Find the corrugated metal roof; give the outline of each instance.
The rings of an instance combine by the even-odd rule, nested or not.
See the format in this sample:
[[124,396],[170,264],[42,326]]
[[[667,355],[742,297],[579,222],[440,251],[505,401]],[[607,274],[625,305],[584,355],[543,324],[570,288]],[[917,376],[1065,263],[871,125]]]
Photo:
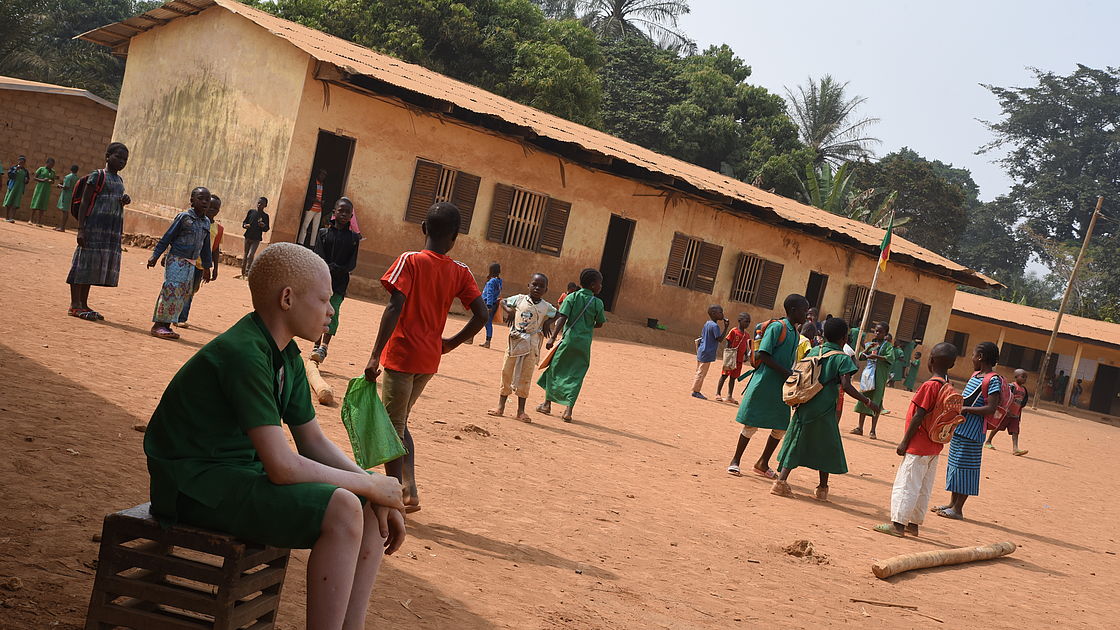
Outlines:
[[116,105],[91,93],[88,90],[26,80],[12,77],[0,76],[0,89],[46,93],[83,97],[116,111]]
[[[958,291],[955,296],[953,307],[953,314],[1021,329],[1027,329],[1047,335],[1051,333],[1057,316],[1056,312],[998,300],[984,296]],[[1113,323],[1066,314],[1063,318],[1059,333],[1062,337],[1080,340],[1087,343],[1120,347],[1120,324]]]
[[[347,74],[368,77],[403,90],[449,104],[482,117],[489,117],[519,128],[531,143],[536,138],[577,147],[584,151],[627,164],[674,183],[679,182],[715,202],[735,210],[742,204],[748,204],[776,223],[813,234],[876,256],[884,230],[806,205],[697,166],[652,151],[610,135],[533,108],[424,68],[230,0],[175,0],[142,15],[78,35],[82,39],[110,47],[118,54],[126,54],[129,38],[183,16],[195,14],[215,5],[243,16],[306,52],[314,59],[334,65]],[[896,235],[892,242],[892,260],[951,278],[957,282],[983,288],[1002,286],[996,281]],[[604,169],[603,165],[592,163],[590,167]]]

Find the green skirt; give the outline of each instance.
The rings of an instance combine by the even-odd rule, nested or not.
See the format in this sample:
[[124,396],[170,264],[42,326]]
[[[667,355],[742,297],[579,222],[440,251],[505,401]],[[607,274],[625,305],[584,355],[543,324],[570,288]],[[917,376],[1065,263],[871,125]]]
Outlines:
[[841,436],[834,409],[808,422],[801,422],[796,412],[782,443],[778,455],[778,461],[781,469],[804,467],[831,474],[843,474],[848,472]]

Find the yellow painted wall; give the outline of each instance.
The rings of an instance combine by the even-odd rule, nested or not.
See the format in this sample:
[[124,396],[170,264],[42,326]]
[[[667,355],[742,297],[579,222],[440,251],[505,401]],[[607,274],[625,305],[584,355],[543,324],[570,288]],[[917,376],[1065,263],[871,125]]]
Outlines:
[[[561,170],[559,157],[526,148],[515,141],[334,85],[325,92],[309,63],[303,103],[294,135],[276,227],[278,238],[291,239],[297,228],[319,129],[357,139],[346,195],[353,199],[365,237],[358,272],[369,288],[398,253],[424,246],[419,226],[402,220],[418,156],[482,177],[470,233],[461,236],[452,255],[468,264],[481,280],[490,260],[502,262],[508,291],[517,290],[533,271],[550,275],[554,299],[583,267],[599,265],[611,213],[637,221],[614,315],[642,321],[652,316],[676,331],[700,330],[708,303],[724,303],[728,314],[746,310],[757,320],[779,314],[728,300],[738,252],[747,251],[785,264],[776,310],[787,293],[804,293],[811,269],[830,275],[822,312],[841,315],[848,281],[870,282],[876,259],[820,240],[724,212],[690,199],[670,204],[651,187],[566,162]],[[485,234],[496,182],[515,185],[572,203],[562,256],[557,258],[486,241]],[[662,285],[672,235],[677,231],[725,246],[713,295]],[[926,336],[940,339],[944,333],[956,285],[896,264],[881,277],[880,288],[897,295],[892,323],[896,323],[905,297],[914,297],[933,306]]]
[[191,188],[204,184],[224,199],[222,217],[233,236],[240,235],[239,221],[260,195],[276,199],[303,86],[307,55],[245,19],[216,6],[197,15],[181,18],[131,39],[114,137],[130,147],[130,161],[123,174],[132,203],[126,231],[156,232],[176,212],[187,207]]

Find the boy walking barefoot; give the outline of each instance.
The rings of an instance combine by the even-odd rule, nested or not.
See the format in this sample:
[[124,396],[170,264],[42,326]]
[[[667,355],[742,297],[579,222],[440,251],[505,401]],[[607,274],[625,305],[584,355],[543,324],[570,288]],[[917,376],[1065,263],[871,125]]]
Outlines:
[[1026,387],[1028,375],[1024,369],[1016,369],[1013,375],[1014,379],[1010,386],[1012,399],[1005,417],[1001,424],[990,432],[984,448],[994,449],[993,440],[997,433],[1003,430],[1007,430],[1012,439],[1013,445],[1012,454],[1016,456],[1026,455],[1028,451],[1019,449],[1018,439],[1020,434],[1021,414],[1029,399],[1029,393]]
[[546,348],[551,351],[561,331],[564,336],[550,363],[539,378],[537,384],[545,389],[545,401],[537,407],[537,411],[547,415],[551,413],[551,403],[556,402],[566,406],[561,418],[565,422],[572,422],[572,413],[590,363],[590,353],[594,330],[603,326],[606,321],[603,302],[595,296],[602,290],[603,276],[597,269],[587,268],[580,273],[581,289],[568,295],[560,309]]
[[[725,337],[728,350],[734,350],[736,361],[735,368],[731,369],[724,365],[717,387],[716,400],[734,403],[733,392],[734,386],[751,351],[751,335],[749,331],[751,320],[749,313],[741,312],[738,316],[737,327],[730,330]],[[726,381],[728,385],[728,390],[726,400],[721,394],[723,386]]]
[[790,407],[782,400],[782,385],[790,375],[800,337],[797,330],[804,323],[809,307],[808,300],[799,294],[791,294],[784,301],[785,318],[770,322],[763,332],[762,337],[755,351],[757,360],[762,363],[752,374],[745,389],[735,421],[743,425],[733,457],[727,469],[730,474],[739,475],[741,457],[751,438],[760,428],[770,430],[770,435],[760,456],[752,468],[753,473],[773,480],[779,475],[770,468],[769,462],[790,424]]
[[530,424],[531,419],[526,412],[527,398],[531,384],[532,375],[539,360],[540,348],[544,337],[551,335],[550,321],[558,315],[556,309],[542,298],[548,291],[548,278],[539,272],[531,277],[528,287],[528,294],[517,295],[498,302],[504,314],[512,318],[502,374],[499,403],[497,408],[487,411],[490,416],[503,417],[508,397],[515,392],[518,398],[517,419]]
[[[446,256],[454,245],[461,225],[460,211],[453,203],[441,202],[431,206],[421,227],[427,243],[422,251],[404,253],[392,264],[381,279],[382,285],[391,295],[382,317],[373,350],[364,372],[367,380],[374,381],[382,375],[382,397],[387,412],[407,450],[407,455],[385,464],[386,473],[402,481],[406,511],[412,512],[420,509],[415,476],[415,447],[407,422],[411,409],[439,367],[441,356],[455,349],[476,334],[484,325],[487,311],[472,274],[467,266]],[[442,338],[449,308],[456,298],[472,311],[472,319],[452,338]]]
[[336,202],[334,212],[330,226],[320,229],[314,250],[328,265],[332,281],[332,291],[331,304],[334,312],[328,329],[316,343],[309,359],[320,364],[327,356],[329,343],[338,330],[340,308],[346,294],[351,273],[355,267],[361,236],[351,230],[351,219],[353,215],[353,203],[348,197],[342,197]]
[[[327,267],[315,254],[295,244],[278,243],[262,252],[248,279],[254,310],[191,357],[169,383],[147,427],[143,442],[149,471],[152,511],[165,526],[180,523],[221,531],[252,542],[290,548],[308,548],[306,627],[326,630],[364,628],[369,597],[383,557],[397,551],[406,536],[399,483],[393,478],[360,469],[322,431],[316,418],[303,365],[294,338],[313,340],[322,333],[331,315],[331,282]],[[297,449],[292,451],[281,424],[287,424]]]
[[[923,384],[912,399],[907,416],[904,435],[895,452],[903,458],[896,475],[891,496],[891,522],[874,526],[875,531],[895,536],[917,535],[927,509],[943,444],[931,440],[923,424],[927,416],[934,412],[942,389],[948,385],[948,373],[955,364],[958,353],[957,348],[949,343],[939,343],[932,349],[928,365],[933,377]],[[917,367],[911,367],[912,372],[917,372]]]
[[878,407],[851,385],[851,375],[859,370],[858,365],[842,350],[848,329],[847,323],[839,318],[832,318],[823,324],[825,343],[810,350],[806,356],[820,356],[818,382],[824,386],[813,398],[796,407],[778,455],[780,474],[770,493],[791,498],[793,493],[787,481],[793,469],[802,466],[818,470],[819,484],[813,493],[818,501],[827,501],[829,489],[829,474],[844,474],[848,472],[839,426],[838,400],[841,389],[873,409]]
[[210,246],[210,220],[206,217],[212,195],[206,187],[197,187],[192,191],[190,199],[191,206],[190,210],[179,213],[156,246],[147,264],[148,269],[154,267],[164,251],[168,252],[165,262],[165,279],[155,306],[150,334],[155,337],[172,340],[179,339],[179,334],[172,331],[170,327],[173,322],[177,322],[184,305],[191,294],[191,285],[195,270],[194,259],[202,257],[202,281],[209,282],[212,263],[212,254]]
[[[697,350],[697,367],[691,395],[695,398],[706,400],[701,390],[708,371],[711,365],[715,360],[720,341],[728,333],[729,321],[724,315],[722,305],[710,305],[707,312],[709,320],[705,323],[698,341]],[[723,330],[718,326],[723,323]]]

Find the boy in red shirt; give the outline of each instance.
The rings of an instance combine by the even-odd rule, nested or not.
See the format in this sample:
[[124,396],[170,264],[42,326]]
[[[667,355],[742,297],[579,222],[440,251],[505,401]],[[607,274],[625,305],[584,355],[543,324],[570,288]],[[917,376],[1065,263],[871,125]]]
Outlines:
[[913,397],[909,408],[904,436],[895,452],[904,458],[898,469],[893,487],[891,501],[891,522],[875,526],[875,531],[896,536],[907,534],[917,535],[927,509],[937,469],[939,455],[945,445],[931,440],[927,432],[922,430],[923,420],[934,408],[942,388],[948,381],[948,371],[954,366],[958,353],[956,347],[949,343],[938,343],[932,350],[927,364],[934,377],[922,384]]
[[1002,423],[997,427],[991,430],[984,445],[985,448],[994,449],[992,441],[998,432],[1006,429],[1012,438],[1013,446],[1013,455],[1018,456],[1026,455],[1029,451],[1020,449],[1018,442],[1022,412],[1029,399],[1029,393],[1026,387],[1028,375],[1024,369],[1016,369],[1013,375],[1014,380],[1010,385],[1012,402]]
[[[414,512],[420,508],[414,473],[415,449],[406,423],[411,410],[427,384],[438,370],[441,357],[473,337],[484,325],[489,313],[472,274],[466,265],[447,256],[459,233],[461,219],[459,210],[453,203],[440,202],[431,206],[421,228],[427,239],[423,251],[402,253],[380,280],[391,296],[383,314],[373,350],[365,370],[366,379],[374,382],[384,369],[381,395],[387,411],[407,450],[407,455],[385,464],[386,473],[402,482],[406,512]],[[449,338],[442,338],[449,308],[456,297],[472,311],[472,318],[459,333]]]
[[[751,336],[748,331],[751,320],[749,313],[741,312],[738,316],[738,327],[730,330],[726,335],[727,349],[734,349],[736,353],[736,368],[730,369],[724,365],[717,387],[717,392],[716,400],[734,403],[733,392],[734,385],[739,376],[751,350]],[[728,393],[725,400],[721,394],[724,382],[728,382]]]

